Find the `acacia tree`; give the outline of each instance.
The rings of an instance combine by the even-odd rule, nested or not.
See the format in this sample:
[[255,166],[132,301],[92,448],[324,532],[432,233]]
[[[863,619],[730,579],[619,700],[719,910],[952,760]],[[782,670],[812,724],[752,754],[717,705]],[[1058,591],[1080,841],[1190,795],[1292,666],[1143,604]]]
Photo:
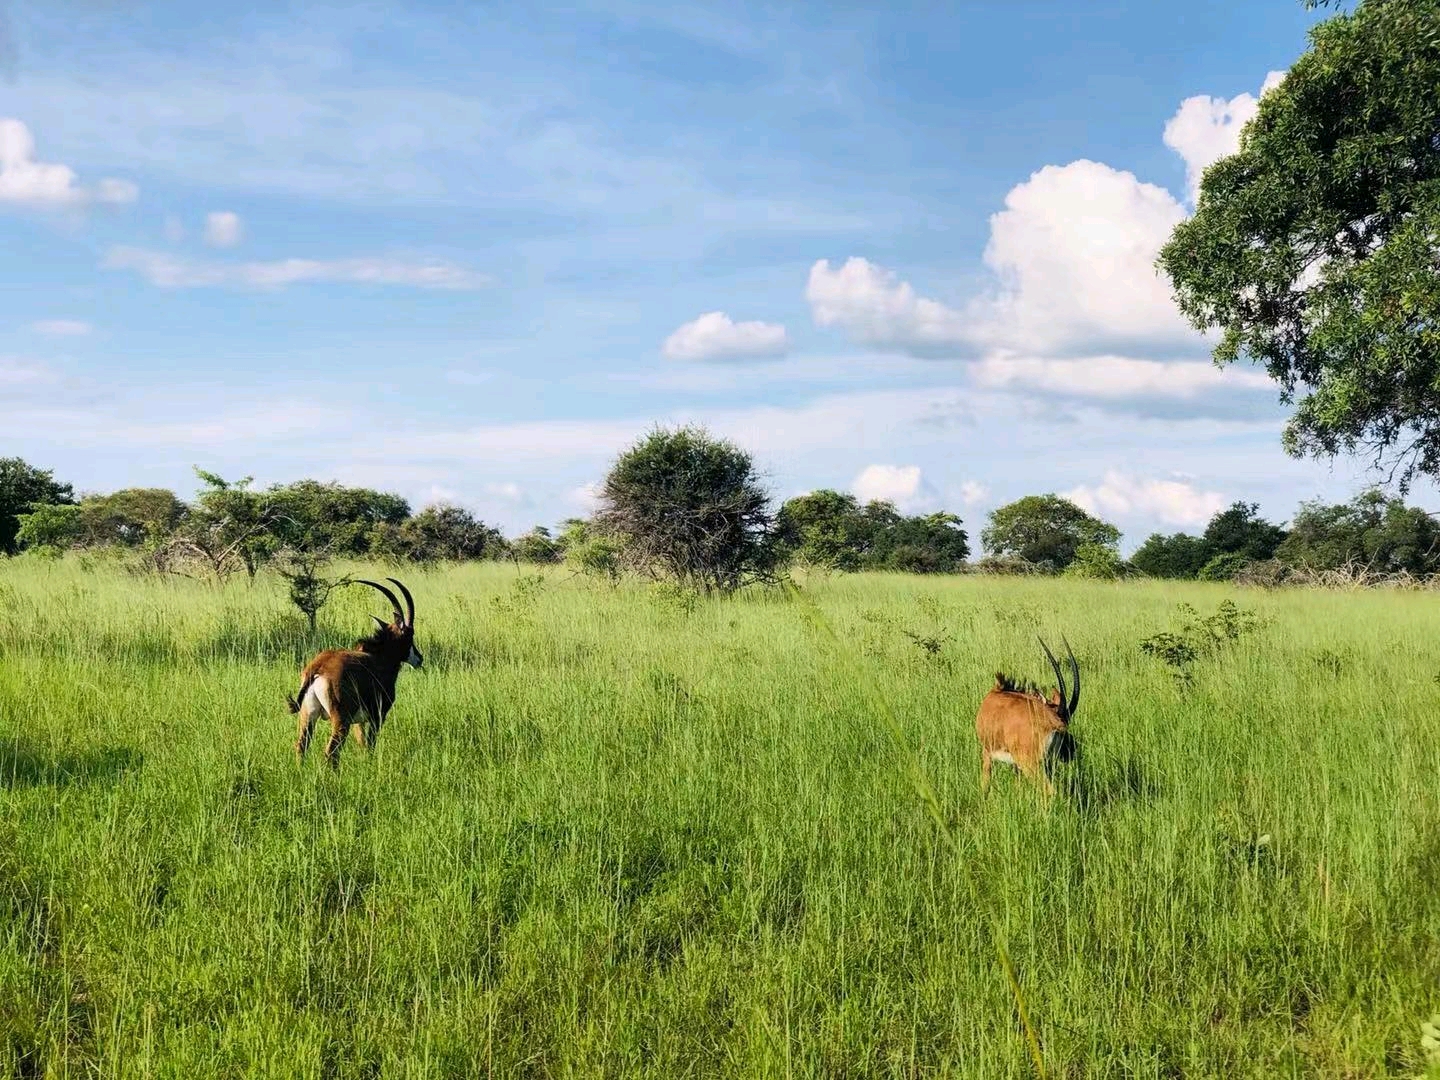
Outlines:
[[1311,29],[1309,49],[1263,99],[1235,154],[1214,164],[1204,173],[1195,215],[1178,226],[1158,259],[1173,285],[1179,307],[1199,330],[1220,332],[1213,356],[1222,365],[1244,358],[1262,365],[1280,385],[1282,401],[1296,405],[1283,437],[1286,450],[1296,456],[1368,452],[1405,488],[1417,474],[1440,474],[1440,119],[1440,0],[1360,0],[1353,12],[1338,15]]
[[750,455],[727,441],[713,438],[701,428],[686,427],[671,431],[656,429],[620,456],[604,481],[595,524],[619,540],[625,563],[639,572],[709,591],[730,591],[752,581],[768,578],[777,562],[767,498]]
[[1073,562],[1080,548],[1090,545],[1113,549],[1118,545],[1120,534],[1116,527],[1091,515],[1070,500],[1053,494],[1024,497],[991,512],[988,525],[982,532],[982,543],[991,555],[1017,557],[1031,563],[1057,571],[1063,570]]

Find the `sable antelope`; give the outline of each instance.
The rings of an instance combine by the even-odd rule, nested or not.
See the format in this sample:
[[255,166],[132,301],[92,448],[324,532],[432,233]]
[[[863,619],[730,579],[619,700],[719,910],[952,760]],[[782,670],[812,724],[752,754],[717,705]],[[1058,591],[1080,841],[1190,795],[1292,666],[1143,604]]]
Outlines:
[[404,611],[392,590],[376,582],[360,579],[355,582],[373,587],[386,597],[392,606],[393,620],[389,624],[372,615],[377,627],[371,636],[357,642],[351,650],[323,650],[303,669],[298,695],[286,697],[290,711],[298,715],[297,759],[302,761],[309,745],[315,721],[322,713],[328,717],[331,730],[325,753],[331,766],[337,769],[345,735],[353,725],[356,743],[371,749],[395,697],[397,679],[403,663],[419,669],[424,659],[414,644],[414,600],[406,587],[398,579],[388,578],[403,594],[406,604]]
[[1042,639],[1040,643],[1049,661],[1058,687],[1047,696],[1037,688],[1022,684],[997,671],[995,685],[982,701],[976,720],[976,731],[981,747],[981,791],[988,791],[993,761],[1011,763],[1032,780],[1042,782],[1047,794],[1055,794],[1051,771],[1054,759],[1070,762],[1076,755],[1076,745],[1067,728],[1078,707],[1080,691],[1080,673],[1073,652],[1065,641],[1073,682],[1066,699],[1066,686],[1059,664]]

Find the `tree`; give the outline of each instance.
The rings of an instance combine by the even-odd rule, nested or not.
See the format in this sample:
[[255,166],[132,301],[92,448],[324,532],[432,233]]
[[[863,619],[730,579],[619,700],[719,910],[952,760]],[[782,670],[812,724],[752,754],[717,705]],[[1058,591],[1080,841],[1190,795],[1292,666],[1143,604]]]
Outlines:
[[776,535],[787,556],[805,565],[832,570],[851,571],[862,569],[870,552],[875,531],[874,515],[865,515],[854,495],[823,489],[790,499],[781,506],[776,518]]
[[1220,331],[1213,358],[1222,365],[1244,358],[1263,365],[1294,409],[1283,444],[1296,457],[1367,451],[1398,474],[1402,492],[1416,474],[1440,474],[1440,265],[1435,258],[1440,221],[1440,0],[1360,0],[1353,12],[1336,16],[1311,29],[1309,49],[1263,99],[1235,154],[1212,165],[1203,176],[1196,213],[1177,227],[1158,260],[1174,287],[1180,309],[1198,329]]
[[58,504],[39,504],[28,513],[19,515],[19,527],[15,540],[17,548],[58,554],[73,546],[81,535],[80,508],[74,505]]
[[0,458],[0,554],[14,554],[18,550],[17,535],[20,529],[19,515],[30,512],[40,505],[68,505],[74,502],[72,485],[55,482],[52,471],[35,468],[18,457]]
[[1074,560],[1080,546],[1090,544],[1113,548],[1118,545],[1120,534],[1116,527],[1089,514],[1070,500],[1053,494],[1027,496],[991,512],[988,526],[982,531],[982,541],[986,550],[993,555],[1017,557],[1055,571],[1063,570]]
[[1075,557],[1064,570],[1065,576],[1098,580],[1114,580],[1120,577],[1124,571],[1124,563],[1114,547],[1100,544],[1084,544],[1077,549]]
[[1326,505],[1318,501],[1303,503],[1293,519],[1289,533],[1277,554],[1285,563],[1307,570],[1339,569],[1352,567],[1380,574],[1404,572],[1424,576],[1440,571],[1440,525],[1422,509],[1406,506],[1400,498],[1388,498],[1377,488],[1362,492],[1346,504]]
[[[395,529],[385,524],[377,528],[375,536],[392,535],[394,555],[418,562],[459,561],[492,558],[505,549],[505,541],[499,530],[485,524],[463,507],[441,504],[427,507]],[[379,549],[390,547],[392,543],[380,541],[372,537],[372,547]]]
[[564,555],[563,547],[546,526],[537,525],[531,530],[514,541],[512,548],[516,558],[520,561],[539,564],[552,564],[561,561]]
[[571,518],[563,523],[559,542],[564,553],[564,560],[580,571],[589,575],[606,578],[613,586],[619,581],[622,566],[620,548],[615,539],[583,519]]
[[772,536],[768,500],[749,455],[729,442],[714,438],[700,428],[656,429],[620,456],[604,481],[595,523],[619,541],[627,564],[643,573],[710,591],[729,591],[751,581],[767,578],[776,565],[777,548]]
[[158,488],[128,488],[105,495],[92,495],[83,497],[79,506],[79,532],[77,542],[86,546],[113,544],[132,547],[155,543],[173,534],[184,518],[188,507],[170,490]]
[[316,629],[318,612],[326,603],[335,589],[351,583],[351,577],[330,578],[321,573],[330,561],[329,550],[288,549],[279,568],[279,574],[288,582],[290,600],[306,618],[312,635]]
[[1259,517],[1258,504],[1237,502],[1212,517],[1203,535],[1207,559],[1222,554],[1237,554],[1250,561],[1260,561],[1272,558],[1285,536],[1285,530]]
[[958,516],[947,512],[937,512],[932,514],[898,518],[886,529],[878,532],[871,541],[872,553],[870,564],[876,568],[915,573],[951,573],[961,569],[969,555],[968,537]]
[[196,467],[196,473],[204,485],[183,525],[161,556],[161,564],[166,565],[179,555],[199,561],[207,575],[218,584],[240,569],[244,569],[252,582],[259,567],[279,549],[280,542],[274,531],[275,513],[263,496],[249,489],[252,477],[232,482]]
[[1206,542],[1203,538],[1181,533],[1168,536],[1156,533],[1150,536],[1132,556],[1130,562],[1133,568],[1150,577],[1168,579],[1194,579],[1209,558]]
[[375,490],[305,479],[286,485],[274,485],[263,495],[263,502],[274,523],[272,530],[280,541],[291,548],[326,549],[337,557],[360,556],[370,553],[374,532],[385,526],[399,527],[410,518],[410,505],[400,496]]

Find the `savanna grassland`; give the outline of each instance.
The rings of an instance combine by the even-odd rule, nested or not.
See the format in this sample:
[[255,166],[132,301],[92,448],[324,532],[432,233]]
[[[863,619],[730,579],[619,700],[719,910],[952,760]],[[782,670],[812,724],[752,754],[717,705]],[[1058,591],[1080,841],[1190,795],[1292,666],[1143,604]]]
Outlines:
[[[372,756],[349,743],[337,777],[317,751],[298,768],[284,695],[314,648],[352,641],[383,606],[369,589],[350,589],[324,610],[313,638],[274,578],[224,587],[139,577],[74,560],[0,560],[0,1074],[27,1077],[794,1076],[1026,1076],[1036,1069],[996,941],[1006,947],[1049,1076],[1414,1076],[1422,1071],[1418,1027],[1440,1004],[1440,603],[1432,593],[1247,592],[1211,585],[863,576],[805,580],[802,599],[769,592],[716,601],[492,565],[407,573],[426,668],[401,674],[399,700]],[[982,802],[972,719],[997,666],[1037,680],[1047,673],[1034,635],[1068,636],[1082,665],[1081,770],[1049,807],[1007,770]],[[1182,623],[1181,601],[1207,615],[1230,598],[1259,623],[1179,670],[1139,644]]]

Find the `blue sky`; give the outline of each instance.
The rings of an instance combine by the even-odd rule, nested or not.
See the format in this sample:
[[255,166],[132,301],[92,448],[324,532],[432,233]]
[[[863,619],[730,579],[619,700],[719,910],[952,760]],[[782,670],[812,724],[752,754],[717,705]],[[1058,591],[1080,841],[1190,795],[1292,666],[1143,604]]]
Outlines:
[[192,464],[266,483],[310,476],[395,489],[415,503],[456,500],[511,531],[582,512],[613,454],[654,424],[697,420],[752,449],[777,498],[824,486],[959,512],[977,532],[987,509],[1027,492],[1063,491],[1122,526],[1130,548],[1153,529],[1195,528],[1218,506],[1243,497],[1283,520],[1303,497],[1345,497],[1368,477],[1358,465],[1291,462],[1280,452],[1276,392],[1256,372],[1208,366],[1205,342],[1181,324],[1152,266],[1157,245],[1189,209],[1194,174],[1229,149],[1258,95],[1301,52],[1311,15],[1298,2],[837,4],[267,5],[215,15],[212,5],[0,0],[0,455],[19,454],[90,491],[141,483],[193,491]]

